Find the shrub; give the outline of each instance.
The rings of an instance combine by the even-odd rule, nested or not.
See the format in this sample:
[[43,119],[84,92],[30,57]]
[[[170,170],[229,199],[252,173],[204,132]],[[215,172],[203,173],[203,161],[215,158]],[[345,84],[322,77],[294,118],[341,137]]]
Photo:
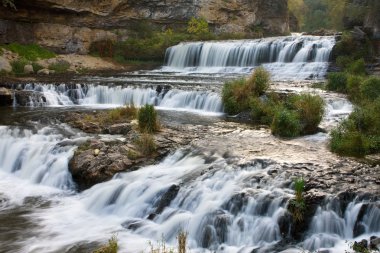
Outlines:
[[292,215],[295,222],[302,222],[304,219],[304,215],[306,208],[306,206],[305,201],[303,196],[304,190],[305,182],[301,177],[300,179],[296,179],[294,183],[295,193],[295,198],[290,201],[289,204],[288,208]]
[[368,153],[370,146],[368,141],[363,134],[357,131],[348,131],[343,127],[339,127],[341,128],[335,129],[331,132],[331,136],[330,147],[331,151],[341,155],[357,157],[362,157]]
[[337,57],[336,61],[337,67],[338,65],[341,69],[345,70],[354,60],[352,56],[342,55]]
[[108,244],[105,245],[98,249],[93,252],[95,253],[117,253],[118,251],[118,244],[116,236],[112,236],[110,240],[109,238]]
[[301,122],[302,128],[302,133],[306,134],[310,134],[316,132],[317,128],[323,117],[324,113],[324,101],[320,96],[308,94],[300,94],[302,95],[297,95],[293,97],[293,103],[296,110],[299,116]]
[[360,91],[362,98],[372,101],[373,101],[380,97],[380,78],[374,77],[372,77],[364,81],[360,87]]
[[259,123],[263,124],[270,125],[273,120],[274,115],[276,111],[276,109],[279,105],[280,104],[278,99],[275,94],[272,93],[267,95],[269,96],[264,99],[265,98],[259,98],[255,97],[251,98],[250,103],[251,116],[253,121]]
[[347,77],[346,73],[341,72],[337,72],[335,73],[330,73],[328,76],[328,80],[327,87],[326,87],[328,90],[340,92],[346,92],[347,90]]
[[262,67],[259,67],[255,69],[255,70],[249,79],[248,78],[247,84],[255,95],[260,96],[264,94],[267,90],[269,88],[270,82],[270,73]]
[[360,98],[360,86],[364,79],[362,76],[353,75],[349,75],[347,81],[347,90],[350,100],[354,101],[355,102],[359,102]]
[[351,63],[346,67],[346,71],[351,74],[356,75],[366,75],[366,71],[365,62],[363,58],[360,59],[355,61]]
[[295,137],[299,135],[301,131],[301,125],[298,114],[294,111],[281,107],[275,112],[271,128],[272,134],[283,137]]
[[53,70],[57,73],[62,73],[66,72],[69,68],[70,67],[70,63],[66,62],[68,61],[60,60],[62,61],[59,61],[55,63],[49,65],[49,69],[52,70]]
[[207,22],[206,20],[202,18],[198,18],[192,17],[189,21],[187,30],[189,34],[193,34],[202,37],[206,37],[210,35],[209,27]]
[[138,123],[140,131],[143,132],[151,133],[155,132],[159,130],[159,126],[157,118],[157,114],[155,110],[153,105],[148,105],[148,104],[139,109],[138,116]]
[[104,40],[102,40],[96,41],[91,44],[89,49],[90,53],[90,54],[102,57],[113,57],[114,53],[113,51],[114,49],[114,43],[112,40],[106,39]]
[[240,79],[234,81],[228,82],[224,84],[222,92],[222,98],[224,105],[224,109],[226,113],[231,114],[237,114],[249,108],[249,92],[245,79]]
[[28,62],[25,58],[21,58],[17,60],[16,60],[12,62],[11,61],[12,71],[16,74],[23,74],[24,72],[24,68],[26,64],[27,66]]
[[39,70],[40,70],[44,68],[43,66],[35,62],[32,62],[33,69],[36,74]]
[[144,133],[140,136],[139,136],[135,143],[137,149],[141,154],[145,156],[149,156],[150,155],[156,151],[156,147],[155,142],[152,136],[153,135],[151,135],[147,133]]
[[39,46],[40,45],[34,44],[23,45],[16,43],[11,43],[11,44],[3,46],[6,49],[16,53],[21,57],[26,59],[27,60],[31,61],[35,61],[39,59],[47,59],[55,57],[56,55],[52,52]]

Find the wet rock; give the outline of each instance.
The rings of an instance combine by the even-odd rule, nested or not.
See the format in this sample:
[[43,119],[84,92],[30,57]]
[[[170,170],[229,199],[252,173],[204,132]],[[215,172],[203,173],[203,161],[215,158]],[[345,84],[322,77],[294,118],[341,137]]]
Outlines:
[[380,238],[375,236],[371,236],[370,239],[370,245],[369,245],[371,250],[380,250]]
[[284,215],[280,216],[277,221],[280,231],[281,234],[283,238],[285,238],[289,236],[291,231],[292,220],[292,216],[289,212],[285,212]]
[[12,94],[10,90],[5,88],[0,88],[0,106],[11,106],[13,103],[13,99]]
[[30,74],[34,73],[34,70],[32,65],[30,64],[28,64],[24,66],[24,71],[23,69],[24,73],[25,74]]
[[177,195],[180,188],[178,185],[172,185],[165,193],[161,198],[159,202],[155,211],[155,214],[159,214],[168,206],[169,206],[172,201],[173,200],[174,200]]
[[23,90],[15,90],[15,97],[17,105],[22,106],[40,105],[41,104],[46,103],[46,99],[44,95],[40,92]]
[[359,242],[355,241],[353,245],[353,249],[358,252],[364,252],[364,250],[368,248],[368,241],[364,239],[363,240]]

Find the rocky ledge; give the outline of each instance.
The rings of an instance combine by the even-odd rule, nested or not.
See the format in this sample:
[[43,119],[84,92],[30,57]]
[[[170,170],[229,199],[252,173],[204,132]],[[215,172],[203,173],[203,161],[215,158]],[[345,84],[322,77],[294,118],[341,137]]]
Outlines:
[[76,128],[80,129],[85,132],[93,134],[92,138],[85,143],[79,146],[69,164],[69,169],[72,174],[74,181],[77,183],[79,190],[84,190],[96,184],[109,180],[118,173],[123,172],[132,171],[144,166],[154,164],[171,152],[182,146],[188,145],[198,135],[194,132],[188,132],[184,133],[180,128],[172,127],[161,127],[160,131],[153,135],[155,147],[154,152],[145,153],[138,140],[143,135],[138,131],[137,122],[133,121],[112,123],[100,123],[96,120],[96,116],[105,112],[69,112],[63,116],[63,121]]

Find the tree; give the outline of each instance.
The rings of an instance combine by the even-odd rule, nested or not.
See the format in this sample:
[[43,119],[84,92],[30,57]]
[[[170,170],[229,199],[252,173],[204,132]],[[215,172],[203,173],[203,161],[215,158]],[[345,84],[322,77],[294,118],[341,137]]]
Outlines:
[[201,35],[208,34],[209,32],[209,27],[207,22],[205,19],[201,18],[198,19],[194,17],[192,17],[188,23],[188,27],[187,29],[188,33],[197,35]]

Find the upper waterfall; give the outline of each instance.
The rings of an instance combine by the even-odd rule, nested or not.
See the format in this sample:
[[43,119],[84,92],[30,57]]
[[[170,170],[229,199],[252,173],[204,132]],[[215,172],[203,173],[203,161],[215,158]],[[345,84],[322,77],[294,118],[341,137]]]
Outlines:
[[330,55],[336,39],[332,36],[327,37],[313,36],[298,36],[277,37],[251,40],[219,41],[205,42],[193,42],[181,43],[175,46],[168,48],[166,52],[164,71],[197,72],[213,73],[218,72],[250,72],[254,67],[262,65],[268,69],[276,79],[290,79],[296,77],[300,79],[313,78],[318,78],[322,77],[327,69]]

